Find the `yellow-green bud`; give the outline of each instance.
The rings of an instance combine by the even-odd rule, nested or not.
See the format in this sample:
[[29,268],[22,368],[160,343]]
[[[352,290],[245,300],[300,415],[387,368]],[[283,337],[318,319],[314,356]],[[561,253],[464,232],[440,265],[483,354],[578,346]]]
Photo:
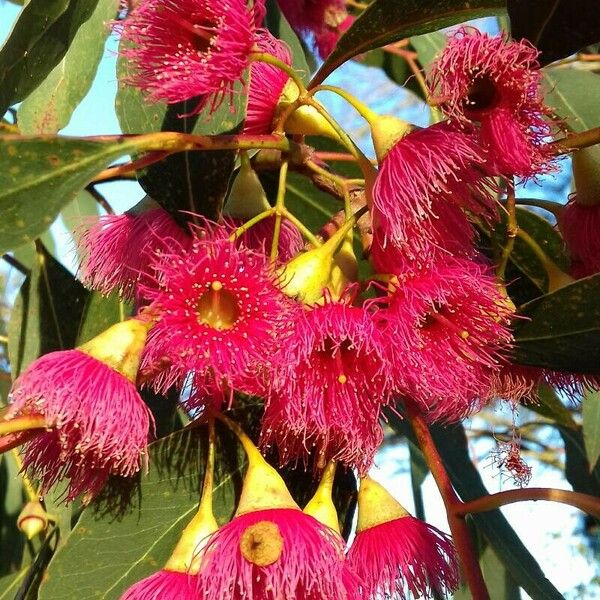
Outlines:
[[50,521],[49,516],[44,509],[39,501],[30,501],[23,508],[17,519],[17,528],[24,533],[29,540],[47,530]]

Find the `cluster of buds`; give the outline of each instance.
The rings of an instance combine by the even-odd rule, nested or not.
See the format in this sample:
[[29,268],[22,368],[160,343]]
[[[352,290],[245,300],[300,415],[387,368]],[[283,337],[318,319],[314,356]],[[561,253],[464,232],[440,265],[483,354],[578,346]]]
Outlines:
[[230,423],[240,438],[248,458],[248,467],[237,508],[232,520],[219,528],[212,511],[212,459],[208,461],[203,494],[197,514],[185,529],[175,549],[162,570],[135,584],[122,595],[122,600],[146,600],[150,598],[165,600],[229,600],[245,598],[268,600],[291,598],[302,600],[356,600],[383,597],[403,597],[406,592],[424,596],[452,591],[458,586],[458,569],[454,547],[448,536],[434,527],[414,518],[380,485],[368,477],[362,479],[358,497],[359,510],[357,534],[350,548],[346,551],[332,494],[336,465],[332,463],[327,464],[315,494],[302,510],[295,502],[278,472],[266,462],[254,444],[238,427]]

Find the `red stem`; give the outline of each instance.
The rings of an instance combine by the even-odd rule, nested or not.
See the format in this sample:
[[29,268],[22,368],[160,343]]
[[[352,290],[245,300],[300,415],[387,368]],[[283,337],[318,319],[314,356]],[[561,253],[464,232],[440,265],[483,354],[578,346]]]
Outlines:
[[406,413],[427,463],[439,489],[446,509],[448,520],[455,544],[462,566],[464,576],[474,600],[489,600],[490,596],[479,565],[477,555],[473,545],[470,532],[463,515],[459,514],[459,507],[463,504],[455,491],[438,452],[427,425],[417,408],[408,400],[405,404]]

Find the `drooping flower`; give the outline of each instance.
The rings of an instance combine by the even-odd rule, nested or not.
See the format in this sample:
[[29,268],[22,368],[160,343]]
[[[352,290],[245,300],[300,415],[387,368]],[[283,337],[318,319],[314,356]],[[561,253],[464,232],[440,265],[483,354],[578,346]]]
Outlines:
[[[251,134],[264,134],[271,133],[278,106],[285,87],[289,80],[289,76],[281,69],[268,63],[256,61],[251,64],[248,91],[248,105],[244,127],[244,133]],[[264,31],[257,37],[256,42],[259,51],[270,54],[289,66],[292,64],[291,52],[285,43],[271,35],[268,31]]]
[[348,562],[363,582],[363,598],[394,598],[403,599],[408,597],[433,598],[435,593],[447,596],[459,586],[459,575],[456,553],[451,539],[444,533],[431,525],[413,517],[378,483],[368,477],[361,480],[358,498],[359,505],[357,534],[348,553]]
[[154,425],[152,416],[136,389],[135,382],[141,353],[146,336],[147,324],[136,320],[130,320],[115,325],[78,349],[49,353],[36,360],[16,380],[11,391],[8,418],[28,414],[39,414],[44,417],[47,429],[25,444],[23,458],[24,468],[40,481],[43,492],[64,478],[70,480],[65,500],[70,501],[84,491],[93,496],[98,492],[111,474],[128,477],[136,473],[146,463],[146,447]]
[[[332,53],[336,46],[341,35],[347,31],[354,22],[354,16],[346,14],[346,17],[343,12],[334,17],[332,25],[328,24],[315,33],[315,45],[320,56],[325,59]],[[343,16],[343,20],[338,20]]]
[[138,582],[132,586],[122,595],[120,600],[198,600],[195,577],[185,572],[175,571],[163,569]]
[[585,205],[577,201],[577,196],[573,196],[565,206],[560,215],[558,222],[559,228],[574,262],[579,265],[577,274],[585,276],[600,272],[600,203],[591,205]]
[[314,449],[321,458],[335,460],[359,468],[362,472],[369,467],[383,434],[379,421],[381,407],[388,402],[391,390],[387,376],[383,339],[366,308],[352,306],[352,294],[347,294],[338,302],[326,297],[325,303],[299,313],[294,325],[293,335],[281,350],[287,360],[277,361],[279,368],[275,369],[270,379],[270,393],[263,421],[261,443],[266,446],[273,444],[277,447],[282,462],[305,458],[307,451]]
[[[443,122],[424,129],[411,132],[395,144],[381,162],[380,170],[373,187],[373,227],[380,229],[385,245],[389,242],[398,246],[413,257],[417,257],[431,248],[432,244],[443,245],[444,234],[450,235],[449,227],[444,221],[443,203],[453,204],[479,217],[489,220],[496,218],[496,203],[491,191],[491,181],[485,177],[485,165],[486,157],[474,133]],[[459,229],[463,230],[469,227],[466,219]],[[464,237],[464,233],[459,230],[459,236]],[[451,215],[455,221],[457,215]]]
[[499,174],[510,176],[530,177],[554,170],[551,163],[552,151],[547,142],[552,130],[545,116],[550,112],[544,104],[540,88],[542,76],[537,59],[539,52],[525,40],[519,41],[510,40],[506,34],[492,36],[471,28],[462,28],[450,38],[446,47],[434,63],[429,78],[429,83],[441,103],[441,108],[452,118],[465,123],[473,121],[479,124],[482,141],[489,151],[490,167]]
[[338,535],[313,517],[302,512],[294,501],[278,473],[266,463],[254,445],[244,435],[243,442],[250,461],[235,518],[212,536],[205,549],[199,575],[199,596],[205,600],[242,600],[249,597],[255,600],[276,600],[283,598],[302,600],[348,600],[348,595],[343,584],[344,566],[343,543]]
[[159,285],[146,291],[160,319],[150,332],[142,362],[142,370],[146,379],[150,379],[155,389],[165,391],[174,385],[181,387],[192,371],[199,380],[207,377],[215,381],[217,386],[255,393],[257,389],[250,384],[256,377],[254,373],[270,363],[277,347],[285,340],[289,330],[288,319],[294,306],[281,291],[265,255],[243,248],[216,234],[204,240],[195,237],[187,254],[180,249],[162,254],[153,264]]
[[235,83],[242,81],[244,73],[249,63],[249,56],[254,46],[257,29],[261,24],[265,14],[264,1],[259,0],[249,3],[245,0],[224,0],[209,2],[202,0],[143,0],[118,28],[122,37],[121,54],[133,63],[133,69],[128,81],[133,85],[147,92],[150,100],[176,103],[203,96],[189,112],[198,112],[209,102],[213,110],[227,97],[231,97]]
[[[384,232],[381,227],[373,227],[373,235],[370,251],[370,259],[377,273],[401,275],[405,272],[428,269],[434,264],[450,256],[471,257],[475,254],[474,240],[475,230],[465,214],[459,207],[441,198],[433,198],[431,204],[432,213],[437,217],[430,222],[425,237],[423,233],[423,224],[417,220],[404,222],[404,227],[411,244],[399,247],[386,241]],[[411,248],[415,246],[419,248],[418,256]],[[374,209],[374,220],[381,221]]]
[[153,256],[167,251],[174,241],[185,249],[191,242],[191,236],[166,211],[159,207],[147,208],[148,203],[143,201],[136,209],[120,215],[107,215],[95,218],[83,224],[78,235],[78,248],[81,259],[78,275],[84,285],[106,294],[116,289],[124,298],[142,300],[138,293],[140,284],[148,284],[151,277],[149,266]]
[[489,389],[491,373],[501,367],[504,353],[510,348],[512,336],[508,327],[514,307],[500,290],[486,265],[476,261],[456,258],[449,258],[429,270],[406,273],[391,284],[385,306],[376,313],[385,337],[395,341],[388,346],[392,377],[400,381],[400,390],[418,404],[429,420],[451,422],[459,420],[480,407]]

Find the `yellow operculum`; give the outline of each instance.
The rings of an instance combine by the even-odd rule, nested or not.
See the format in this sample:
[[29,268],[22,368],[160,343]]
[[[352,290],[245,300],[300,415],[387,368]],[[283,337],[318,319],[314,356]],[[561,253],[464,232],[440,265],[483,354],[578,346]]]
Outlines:
[[219,529],[209,502],[201,505],[195,516],[185,528],[171,556],[165,565],[166,570],[193,574],[197,574],[199,570],[203,550],[211,535]]
[[[286,120],[284,127],[285,132],[291,134],[314,135],[321,135],[335,139],[339,139],[338,135],[325,118],[312,106],[306,105],[302,105],[295,110]],[[299,97],[299,89],[293,81],[289,79],[283,90],[279,100],[276,113],[276,117]]]
[[336,464],[333,461],[329,462],[324,471],[319,485],[314,495],[305,507],[304,512],[335,531],[340,534],[339,522],[337,512],[332,497],[332,492],[335,475]]
[[245,434],[240,440],[244,447],[249,461],[248,468],[244,480],[236,515],[240,515],[261,510],[277,508],[290,509],[299,509],[282,478],[274,468],[266,462],[260,452]]
[[232,217],[247,220],[271,208],[266,196],[266,194],[257,174],[251,166],[247,156],[243,154],[240,168],[235,178],[230,191],[229,197],[225,206],[224,213]]
[[148,331],[153,324],[149,321],[142,321],[135,319],[130,319],[114,325],[86,343],[78,347],[79,350],[104,363],[124,376],[131,381],[135,383],[142,353],[145,344]]
[[399,502],[382,486],[368,476],[361,479],[358,495],[358,512],[357,533],[384,523],[408,516],[410,515]]
[[371,129],[371,134],[377,158],[380,163],[396,143],[410,133],[415,128],[409,123],[390,115],[373,115],[369,122]]
[[48,514],[44,509],[39,501],[30,501],[24,506],[17,519],[17,528],[24,533],[29,541],[37,535],[47,530],[50,519]]

